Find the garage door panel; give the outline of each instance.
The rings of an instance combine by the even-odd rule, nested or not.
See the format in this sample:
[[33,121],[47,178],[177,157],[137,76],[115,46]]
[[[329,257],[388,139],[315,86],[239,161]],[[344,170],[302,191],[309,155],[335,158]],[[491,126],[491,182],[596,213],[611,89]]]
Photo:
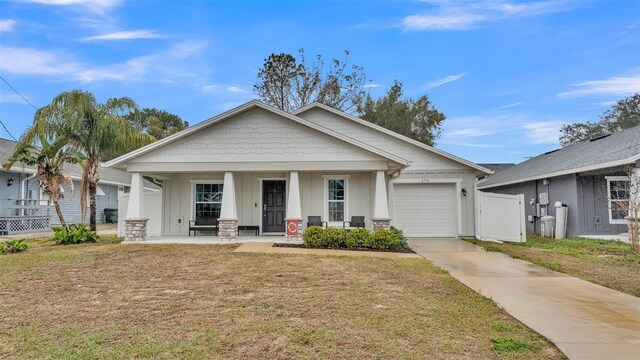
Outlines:
[[404,231],[405,235],[416,237],[457,237],[457,209],[456,188],[455,184],[394,184],[394,226]]

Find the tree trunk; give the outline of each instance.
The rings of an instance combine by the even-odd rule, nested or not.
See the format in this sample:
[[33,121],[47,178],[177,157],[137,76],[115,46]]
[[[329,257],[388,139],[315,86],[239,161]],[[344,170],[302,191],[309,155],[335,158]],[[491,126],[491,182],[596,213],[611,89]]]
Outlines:
[[60,222],[61,226],[66,228],[66,224],[64,220],[62,212],[58,201],[53,201],[53,205],[54,207]]
[[97,201],[97,184],[99,180],[98,167],[99,163],[96,156],[95,158],[88,160],[90,161],[89,168],[89,181],[88,181],[90,217],[90,231],[96,231]]

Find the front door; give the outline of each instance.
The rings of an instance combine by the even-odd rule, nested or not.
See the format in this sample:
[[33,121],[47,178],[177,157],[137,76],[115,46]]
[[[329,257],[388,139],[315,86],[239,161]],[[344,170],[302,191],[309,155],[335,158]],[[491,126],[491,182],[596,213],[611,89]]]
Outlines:
[[284,180],[263,180],[263,213],[262,232],[285,232],[285,192],[286,184]]

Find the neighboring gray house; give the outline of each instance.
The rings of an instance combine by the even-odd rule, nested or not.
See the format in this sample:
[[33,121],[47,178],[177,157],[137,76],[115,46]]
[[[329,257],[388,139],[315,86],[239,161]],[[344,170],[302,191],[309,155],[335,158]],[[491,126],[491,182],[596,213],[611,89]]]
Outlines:
[[[0,167],[0,235],[6,232],[8,226],[6,222],[6,218],[27,217],[31,215],[41,217],[50,214],[50,221],[47,225],[41,221],[36,221],[33,226],[23,221],[15,226],[19,228],[19,232],[27,232],[27,230],[43,230],[48,229],[49,225],[59,225],[59,220],[53,208],[48,206],[46,200],[40,190],[37,181],[33,176],[35,168],[16,164],[8,172]],[[97,223],[105,223],[104,208],[118,208],[119,191],[124,192],[131,182],[131,175],[126,172],[115,169],[101,168],[99,172],[100,176],[97,192]],[[64,169],[69,172],[74,180],[74,194],[70,193],[68,189],[64,189],[64,198],[60,202],[65,221],[69,223],[82,223],[79,193],[82,170],[78,165],[67,164]],[[0,139],[0,165],[6,163],[13,152],[16,145],[15,141]],[[145,187],[151,190],[158,191],[159,187],[145,180]],[[88,216],[84,221],[88,221]]]
[[529,221],[527,231],[535,232],[540,230],[540,218],[536,212],[536,203],[540,203],[540,193],[547,193],[549,202],[548,211],[549,215],[555,216],[555,202],[560,201],[569,207],[568,213],[567,236],[586,235],[615,235],[626,232],[625,217],[628,216],[615,205],[628,200],[628,192],[621,190],[628,186],[630,180],[627,170],[632,169],[637,173],[640,162],[640,126],[613,134],[574,144],[558,150],[548,152],[511,167],[502,170],[478,183],[478,189],[485,192],[508,194],[525,194],[525,200],[536,199],[525,206],[527,215],[533,217],[533,221]]

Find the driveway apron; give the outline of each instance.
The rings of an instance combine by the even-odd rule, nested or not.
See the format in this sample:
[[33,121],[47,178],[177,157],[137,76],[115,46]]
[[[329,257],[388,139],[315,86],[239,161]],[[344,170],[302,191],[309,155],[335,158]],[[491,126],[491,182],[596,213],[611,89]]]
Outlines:
[[571,359],[640,359],[640,298],[629,295],[560,273],[496,252],[487,252],[475,245],[458,239],[412,239],[408,241],[415,252],[447,271],[454,277],[475,291],[493,300],[513,316],[554,343],[566,355]]

